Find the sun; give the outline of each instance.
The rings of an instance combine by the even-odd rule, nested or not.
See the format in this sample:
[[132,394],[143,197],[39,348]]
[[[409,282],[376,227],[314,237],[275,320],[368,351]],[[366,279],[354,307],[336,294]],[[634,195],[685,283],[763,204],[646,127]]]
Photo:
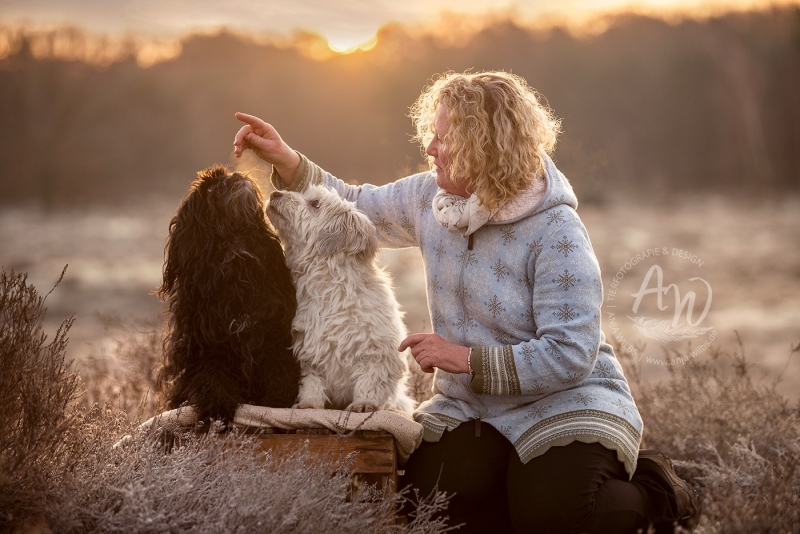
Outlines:
[[326,36],[328,47],[333,51],[342,54],[347,54],[355,52],[359,50],[366,51],[375,47],[377,43],[377,33],[373,33],[371,36],[359,35],[351,35],[339,34]]

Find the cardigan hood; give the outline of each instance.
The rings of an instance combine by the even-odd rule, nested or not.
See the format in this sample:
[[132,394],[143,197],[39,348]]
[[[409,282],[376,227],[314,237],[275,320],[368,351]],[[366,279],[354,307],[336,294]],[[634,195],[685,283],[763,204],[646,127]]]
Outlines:
[[508,224],[529,216],[535,215],[558,204],[564,204],[576,210],[578,206],[578,200],[567,178],[559,171],[550,157],[545,155],[544,162],[544,174],[535,180],[533,184],[523,191],[516,197],[506,202],[487,224]]

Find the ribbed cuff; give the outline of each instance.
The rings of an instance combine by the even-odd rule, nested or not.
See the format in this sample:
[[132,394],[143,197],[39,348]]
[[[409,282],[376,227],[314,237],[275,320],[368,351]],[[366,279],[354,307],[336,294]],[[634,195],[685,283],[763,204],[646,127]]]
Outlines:
[[485,371],[483,367],[483,359],[481,356],[483,347],[479,346],[472,346],[471,349],[470,360],[469,365],[473,372],[473,376],[470,383],[470,389],[477,394],[484,394],[485,375]]
[[513,347],[508,345],[500,346],[478,346],[472,347],[473,351],[470,362],[475,375],[470,384],[471,390],[477,394],[506,395],[517,395],[522,393],[514,359]]
[[270,178],[270,182],[276,190],[282,190],[298,192],[302,192],[308,187],[309,177],[309,161],[304,155],[296,151],[295,152],[300,156],[301,160],[294,174],[292,184],[288,188],[281,179],[274,166],[273,166]]

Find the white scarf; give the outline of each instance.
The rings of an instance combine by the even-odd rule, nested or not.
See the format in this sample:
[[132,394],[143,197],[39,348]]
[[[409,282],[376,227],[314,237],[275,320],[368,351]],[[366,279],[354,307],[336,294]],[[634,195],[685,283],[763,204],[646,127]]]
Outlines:
[[489,220],[493,214],[479,200],[474,193],[468,198],[449,193],[440,188],[433,200],[432,205],[433,214],[437,222],[452,232],[459,232],[465,236],[472,234]]

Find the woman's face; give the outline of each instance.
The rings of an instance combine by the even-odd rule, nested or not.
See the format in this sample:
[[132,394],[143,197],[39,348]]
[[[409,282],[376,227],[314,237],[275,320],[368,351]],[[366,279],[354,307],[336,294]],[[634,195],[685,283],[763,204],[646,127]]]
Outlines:
[[447,107],[443,104],[439,103],[436,108],[434,118],[434,135],[426,148],[426,153],[434,159],[436,174],[436,182],[439,187],[449,193],[465,197],[469,197],[471,193],[464,187],[453,183],[450,178],[448,169],[449,165],[447,147],[444,143],[443,140],[450,127]]

